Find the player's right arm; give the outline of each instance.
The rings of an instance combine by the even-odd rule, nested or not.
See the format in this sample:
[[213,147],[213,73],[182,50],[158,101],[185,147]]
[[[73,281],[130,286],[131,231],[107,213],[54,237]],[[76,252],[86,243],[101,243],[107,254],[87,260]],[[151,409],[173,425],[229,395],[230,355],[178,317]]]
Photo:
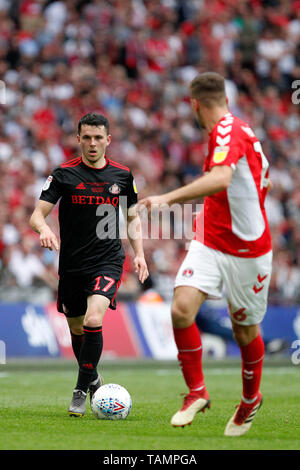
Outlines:
[[39,200],[35,209],[30,219],[30,225],[33,230],[40,235],[40,243],[41,247],[59,250],[59,243],[57,238],[45,220],[52,210],[54,206],[54,204],[43,200]]
[[138,206],[140,208],[144,206],[149,210],[153,206],[169,206],[176,203],[181,203],[193,200],[220,192],[228,188],[230,183],[233,172],[232,168],[228,166],[223,165],[221,166],[215,167],[209,172],[198,178],[193,182],[165,194],[156,196],[149,196],[139,201]]

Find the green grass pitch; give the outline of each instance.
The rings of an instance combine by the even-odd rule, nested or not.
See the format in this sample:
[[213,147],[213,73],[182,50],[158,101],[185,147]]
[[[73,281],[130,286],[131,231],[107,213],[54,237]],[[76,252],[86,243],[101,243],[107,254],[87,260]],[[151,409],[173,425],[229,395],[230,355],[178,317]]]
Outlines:
[[228,438],[223,435],[226,423],[233,413],[241,395],[241,386],[239,361],[230,362],[204,361],[204,368],[207,387],[210,393],[212,405],[210,410],[197,415],[192,425],[184,428],[173,428],[169,425],[172,414],[181,406],[182,400],[181,394],[187,391],[177,363],[151,362],[122,362],[104,361],[101,370],[106,383],[118,383],[126,387],[132,395],[133,409],[125,421],[108,421],[98,420],[94,417],[88,403],[86,415],[82,418],[70,418],[67,413],[76,377],[76,368],[74,362],[58,361],[38,361],[32,362],[9,363],[0,367],[0,450],[165,450],[299,450],[300,366],[295,366],[288,362],[280,364],[266,361],[261,389],[264,397],[263,406],[255,418],[248,434],[240,438]]

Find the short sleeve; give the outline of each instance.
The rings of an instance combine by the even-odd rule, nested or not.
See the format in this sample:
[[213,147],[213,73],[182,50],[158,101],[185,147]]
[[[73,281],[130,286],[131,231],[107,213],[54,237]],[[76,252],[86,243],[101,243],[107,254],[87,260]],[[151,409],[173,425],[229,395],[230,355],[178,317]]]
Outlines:
[[137,203],[138,199],[138,194],[136,184],[133,176],[131,172],[129,173],[128,182],[124,194],[127,198],[127,209],[133,205],[135,205]]
[[54,170],[51,175],[49,175],[45,182],[40,196],[40,200],[43,200],[49,202],[55,205],[62,195],[62,173],[59,168],[55,170]]
[[238,127],[234,127],[233,125],[229,124],[222,125],[222,121],[216,128],[213,135],[211,137],[210,145],[211,150],[210,167],[224,165],[229,166],[235,169],[237,163],[239,159],[243,156],[244,152],[243,145],[243,141],[240,136]]
[[215,146],[213,151],[212,156],[210,163],[210,167],[224,165],[229,166],[235,169],[237,163],[239,159],[242,155],[238,146],[229,145],[227,146]]

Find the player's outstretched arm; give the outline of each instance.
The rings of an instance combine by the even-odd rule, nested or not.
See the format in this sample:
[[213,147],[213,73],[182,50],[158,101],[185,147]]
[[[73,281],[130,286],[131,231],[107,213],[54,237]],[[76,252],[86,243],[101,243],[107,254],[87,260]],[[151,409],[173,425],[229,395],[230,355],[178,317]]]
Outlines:
[[189,184],[165,194],[156,196],[149,196],[139,201],[138,205],[138,209],[142,209],[146,207],[148,212],[152,206],[163,207],[176,203],[180,203],[193,200],[214,194],[227,189],[230,183],[233,171],[231,167],[223,165],[213,167],[210,172],[196,179],[196,180]]
[[137,213],[136,208],[130,208],[127,213],[127,235],[130,243],[133,249],[135,256],[133,260],[134,269],[138,276],[140,282],[143,283],[148,278],[149,274],[147,266],[144,255],[142,235],[141,223],[139,215]]
[[56,236],[47,224],[45,220],[52,210],[55,205],[45,201],[39,200],[35,209],[31,217],[29,222],[31,227],[34,231],[40,235],[40,243],[41,247],[59,250],[59,243]]

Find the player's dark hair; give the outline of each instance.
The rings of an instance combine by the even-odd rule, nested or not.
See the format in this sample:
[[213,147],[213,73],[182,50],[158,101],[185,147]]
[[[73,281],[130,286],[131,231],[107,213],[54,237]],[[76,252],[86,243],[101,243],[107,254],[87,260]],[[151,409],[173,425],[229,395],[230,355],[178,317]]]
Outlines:
[[223,76],[217,73],[213,72],[205,72],[195,77],[190,84],[190,93],[191,97],[200,101],[207,107],[211,107],[215,105],[222,105],[226,104],[225,80]]
[[82,125],[96,126],[98,127],[100,126],[104,126],[106,130],[107,134],[109,134],[109,123],[108,119],[104,116],[96,113],[88,113],[81,118],[78,123],[78,135],[80,135]]

